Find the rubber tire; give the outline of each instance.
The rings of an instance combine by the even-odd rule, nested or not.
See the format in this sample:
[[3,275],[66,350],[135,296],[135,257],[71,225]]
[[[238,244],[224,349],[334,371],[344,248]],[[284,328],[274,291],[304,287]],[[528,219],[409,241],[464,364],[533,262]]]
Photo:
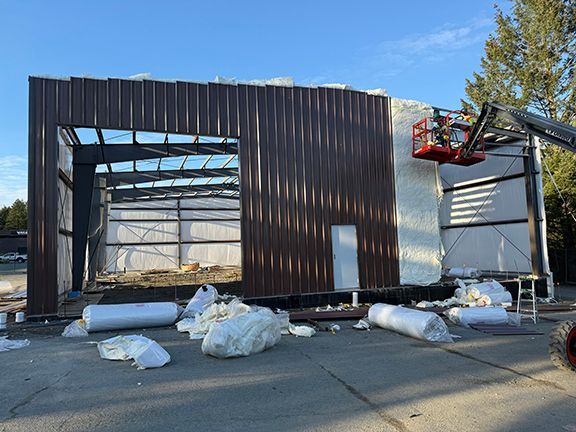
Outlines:
[[23,263],[24,261],[24,259],[23,258],[19,258],[15,261],[18,263]]
[[570,362],[568,355],[568,337],[571,331],[576,331],[576,321],[563,321],[556,324],[550,334],[549,341],[549,352],[552,363],[560,369],[570,371],[576,372],[576,361],[574,364]]

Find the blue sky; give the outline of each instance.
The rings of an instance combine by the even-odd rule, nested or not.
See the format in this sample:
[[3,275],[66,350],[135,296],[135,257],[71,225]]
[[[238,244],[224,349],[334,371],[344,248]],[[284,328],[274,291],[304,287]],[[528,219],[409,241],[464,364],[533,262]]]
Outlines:
[[134,1],[0,0],[0,206],[11,203],[16,197],[26,199],[28,88],[27,76],[31,75],[113,77],[125,77],[148,72],[154,79],[213,80],[217,75],[245,80],[292,76],[297,84],[347,83],[358,89],[384,88],[395,97],[421,100],[442,107],[457,107],[464,94],[465,79],[477,70],[486,37],[494,29],[492,0],[468,2],[446,0],[438,4],[428,1],[290,1]]

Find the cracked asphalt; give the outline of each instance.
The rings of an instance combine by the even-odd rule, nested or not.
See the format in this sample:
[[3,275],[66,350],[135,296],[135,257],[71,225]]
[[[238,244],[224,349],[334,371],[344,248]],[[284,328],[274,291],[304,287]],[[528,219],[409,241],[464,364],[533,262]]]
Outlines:
[[[536,327],[544,332],[544,336],[488,336],[473,330],[451,327],[451,331],[463,337],[454,344],[430,344],[378,329],[367,332],[352,330],[352,322],[340,322],[343,330],[336,334],[321,333],[310,339],[284,336],[279,345],[266,352],[245,358],[220,360],[201,354],[201,341],[190,340],[172,328],[126,331],[120,334],[143,334],[159,342],[172,355],[172,362],[163,368],[139,371],[128,362],[101,361],[94,343],[119,333],[94,334],[87,338],[69,339],[58,336],[61,328],[11,330],[11,338],[27,337],[32,343],[28,348],[0,353],[0,431],[165,431],[207,430],[212,431],[449,431],[576,431],[576,374],[555,370],[547,356],[547,335],[554,323],[542,320]],[[557,314],[553,318],[576,318],[576,314]]]

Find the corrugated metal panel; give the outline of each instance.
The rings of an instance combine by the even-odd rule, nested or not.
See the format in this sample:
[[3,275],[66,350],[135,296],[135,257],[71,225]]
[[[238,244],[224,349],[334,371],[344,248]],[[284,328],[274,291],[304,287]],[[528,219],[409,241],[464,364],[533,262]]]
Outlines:
[[55,312],[55,275],[44,276],[47,268],[54,269],[56,230],[56,124],[113,129],[127,129],[240,138],[240,163],[243,263],[245,296],[261,296],[320,292],[333,290],[331,232],[332,224],[353,224],[357,225],[360,286],[367,288],[398,285],[399,279],[389,99],[339,89],[185,83],[172,83],[151,81],[99,80],[72,78],[71,82],[31,77],[30,84],[30,213],[31,225],[30,246],[33,256],[30,262],[30,314]]

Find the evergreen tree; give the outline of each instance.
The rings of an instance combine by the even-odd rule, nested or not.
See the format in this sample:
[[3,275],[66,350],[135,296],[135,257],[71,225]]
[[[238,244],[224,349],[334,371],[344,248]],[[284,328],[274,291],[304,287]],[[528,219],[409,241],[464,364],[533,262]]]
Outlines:
[[[464,107],[478,112],[485,101],[496,101],[531,111],[568,124],[576,125],[576,0],[513,0],[510,13],[506,14],[496,5],[496,30],[485,43],[485,54],[481,60],[481,70],[474,73],[472,79],[466,81],[466,91],[469,101],[463,101]],[[546,161],[566,202],[561,200],[550,176],[544,173],[544,195],[548,228],[549,247],[553,249],[564,248],[576,248],[576,223],[570,213],[576,214],[576,154],[565,151],[551,144],[543,151]]]
[[1,208],[0,209],[0,230],[4,229],[4,228],[6,221],[7,216],[10,209],[10,207],[4,206]]
[[23,200],[17,199],[12,205],[9,210],[6,220],[5,224],[4,229],[27,229],[27,204]]

